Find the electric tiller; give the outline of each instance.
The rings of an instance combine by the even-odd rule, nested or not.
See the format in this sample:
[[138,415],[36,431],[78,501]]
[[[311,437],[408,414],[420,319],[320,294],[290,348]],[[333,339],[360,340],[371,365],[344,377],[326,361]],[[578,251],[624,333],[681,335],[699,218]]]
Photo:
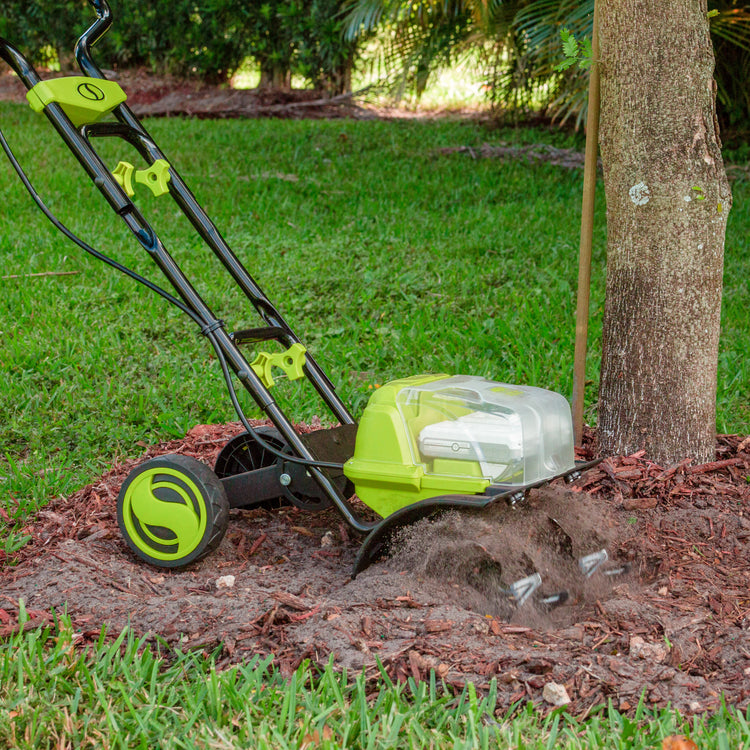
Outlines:
[[[33,188],[0,131],[0,143],[34,201],[58,229],[87,252],[151,289],[191,318],[216,351],[231,401],[246,430],[223,447],[213,469],[186,455],[166,455],[146,461],[132,471],[120,489],[117,508],[119,528],[131,550],[141,559],[159,567],[178,568],[200,559],[217,547],[227,528],[229,509],[279,505],[279,500],[310,511],[334,506],[353,530],[366,536],[356,558],[354,576],[383,554],[393,531],[442,510],[482,510],[501,502],[516,504],[532,489],[559,477],[573,478],[592,464],[575,463],[570,409],[565,397],[544,389],[493,382],[480,377],[434,374],[405,378],[388,383],[373,393],[358,425],[325,373],[239,260],[168,159],[126,103],[126,95],[116,81],[106,79],[89,51],[111,26],[112,16],[107,0],[89,0],[98,17],[76,42],[75,55],[83,75],[42,80],[27,59],[9,42],[0,38],[0,54],[27,87],[30,107],[46,116],[109,204],[165,276],[175,291],[169,292],[91,247],[60,223]],[[133,200],[136,189],[172,198],[254,307],[262,325],[230,332],[197,292]],[[321,397],[338,426],[302,435],[274,399],[271,391],[280,372],[291,379],[305,378]],[[94,143],[102,138],[121,139],[134,148],[146,164],[141,169],[124,160],[111,170],[98,154]],[[244,414],[235,388],[238,381],[274,426],[254,428]],[[540,586],[541,578],[535,574],[509,585],[508,594],[520,605]],[[604,551],[580,560],[582,574],[589,575],[607,559]],[[355,496],[382,518],[377,522],[365,520],[351,500]],[[276,342],[281,351],[259,350],[266,342]],[[255,357],[250,361],[241,349],[253,344]]]

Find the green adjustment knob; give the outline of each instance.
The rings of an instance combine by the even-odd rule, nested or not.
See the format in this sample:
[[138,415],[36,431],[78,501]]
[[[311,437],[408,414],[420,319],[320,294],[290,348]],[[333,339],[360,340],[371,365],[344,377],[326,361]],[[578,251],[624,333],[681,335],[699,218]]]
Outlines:
[[147,186],[156,197],[168,193],[168,184],[171,179],[169,163],[163,159],[157,159],[149,169],[136,170],[132,164],[121,160],[113,171],[113,175],[128,196],[132,198],[136,194],[132,183],[135,177],[135,182]]
[[255,360],[251,363],[251,367],[267,388],[273,387],[275,383],[272,373],[272,368],[277,367],[284,371],[290,380],[295,380],[304,377],[304,369],[306,348],[301,343],[295,343],[285,352],[270,354],[266,352],[259,352]]
[[124,161],[120,161],[117,166],[113,171],[113,175],[115,179],[120,185],[128,196],[132,198],[135,194],[132,182],[135,169],[133,165]]
[[171,178],[169,163],[163,159],[157,159],[150,168],[143,170],[137,170],[135,179],[137,183],[146,185],[152,192],[157,197],[168,192],[168,183]]

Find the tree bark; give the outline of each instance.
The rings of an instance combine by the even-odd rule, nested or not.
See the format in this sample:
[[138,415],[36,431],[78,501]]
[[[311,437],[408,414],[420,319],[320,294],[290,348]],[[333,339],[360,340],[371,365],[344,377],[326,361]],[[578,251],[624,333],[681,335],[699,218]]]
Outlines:
[[280,67],[265,66],[261,63],[261,76],[258,88],[266,90],[277,90],[287,92],[291,90],[291,73],[289,69]]
[[344,94],[352,93],[352,74],[354,57],[353,55],[334,68],[324,77],[323,84],[323,89],[332,96],[338,96]]
[[725,229],[732,198],[722,160],[715,110],[714,57],[709,34],[706,0],[605,0],[600,9],[601,77],[601,112],[600,141],[607,206],[607,276],[598,429],[601,452],[626,455],[645,447],[651,459],[667,465],[688,457],[703,462],[714,459],[716,385]]

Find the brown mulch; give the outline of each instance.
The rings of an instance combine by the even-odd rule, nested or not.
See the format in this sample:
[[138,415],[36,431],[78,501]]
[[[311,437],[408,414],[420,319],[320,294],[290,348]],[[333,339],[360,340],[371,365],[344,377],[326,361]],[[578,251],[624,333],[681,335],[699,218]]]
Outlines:
[[[106,76],[120,84],[128,96],[128,104],[139,117],[152,116],[158,117],[184,115],[205,118],[251,118],[278,117],[288,119],[334,119],[338,118],[377,119],[376,113],[360,106],[351,95],[331,97],[319,91],[294,89],[289,91],[250,89],[246,90],[234,89],[227,84],[219,86],[163,75],[155,75],[144,69],[105,71]],[[25,103],[26,89],[13,73],[3,71],[0,75],[0,99]],[[40,76],[44,79],[57,77],[63,74],[40,70]]]
[[[570,488],[558,483],[532,493],[522,506],[455,521],[449,516],[414,531],[393,558],[376,564],[352,581],[349,575],[359,540],[333,511],[305,512],[287,506],[277,510],[232,511],[228,533],[216,553],[183,571],[166,571],[141,564],[129,553],[116,528],[115,505],[120,483],[138,461],[121,461],[94,483],[67,498],[54,498],[25,529],[32,541],[0,569],[0,638],[17,628],[18,599],[23,597],[33,626],[51,621],[51,610],[65,607],[82,634],[94,638],[103,623],[114,633],[129,623],[137,632],[158,636],[180,648],[220,649],[219,665],[231,665],[257,654],[274,654],[279,669],[288,674],[305,659],[378,675],[378,659],[394,680],[426,679],[432,670],[457,690],[470,680],[483,689],[496,678],[500,708],[529,700],[548,710],[543,690],[551,682],[564,686],[570,699],[568,710],[581,716],[608,699],[625,712],[636,707],[642,693],[651,706],[671,705],[685,712],[713,711],[721,702],[744,707],[750,703],[750,439],[739,436],[719,436],[715,462],[698,466],[686,461],[672,467],[659,467],[642,455],[607,459]],[[549,612],[530,603],[515,611],[480,570],[488,553],[514,580],[518,559],[532,560],[554,591],[564,583],[571,600]],[[184,439],[146,447],[140,460],[165,453],[186,453],[211,464],[224,442],[240,430],[237,424],[195,427]],[[631,574],[612,578],[597,574],[583,583],[559,552],[567,543],[579,554],[606,546],[613,564],[630,563]]]

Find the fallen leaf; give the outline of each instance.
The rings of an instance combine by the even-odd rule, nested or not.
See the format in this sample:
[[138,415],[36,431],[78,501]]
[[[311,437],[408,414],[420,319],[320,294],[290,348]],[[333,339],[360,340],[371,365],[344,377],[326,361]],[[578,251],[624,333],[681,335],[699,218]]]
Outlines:
[[291,530],[299,534],[310,537],[314,537],[316,535],[311,531],[305,527],[297,526],[291,526]]
[[317,729],[310,734],[304,736],[300,745],[300,750],[306,750],[310,748],[314,748],[319,747],[322,741],[331,740],[334,735],[333,731],[328,726],[324,726],[321,734]]
[[682,735],[674,735],[665,738],[662,742],[662,750],[698,750],[697,745],[691,740]]

